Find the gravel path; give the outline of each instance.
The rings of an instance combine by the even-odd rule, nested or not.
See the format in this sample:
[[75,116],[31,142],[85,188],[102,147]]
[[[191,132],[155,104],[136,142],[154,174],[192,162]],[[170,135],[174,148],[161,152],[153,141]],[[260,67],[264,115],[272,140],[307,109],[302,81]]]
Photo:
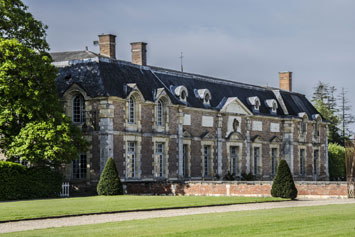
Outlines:
[[180,209],[169,210],[149,211],[132,212],[112,214],[101,214],[82,216],[57,218],[53,219],[35,220],[22,221],[5,223],[0,224],[0,233],[5,233],[19,231],[57,227],[71,226],[102,223],[144,219],[153,218],[178,216],[198,214],[215,213],[240,211],[268,209],[293,207],[312,206],[335,204],[355,204],[355,199],[324,199],[322,200],[303,200],[279,202],[262,203],[242,204],[231,205],[227,206],[207,207]]

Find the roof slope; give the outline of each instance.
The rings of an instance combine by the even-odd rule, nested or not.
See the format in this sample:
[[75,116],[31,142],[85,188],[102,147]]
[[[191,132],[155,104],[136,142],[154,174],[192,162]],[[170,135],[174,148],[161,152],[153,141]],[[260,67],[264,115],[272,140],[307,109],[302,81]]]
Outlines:
[[[154,101],[156,92],[158,88],[164,88],[171,100],[175,104],[185,104],[175,96],[174,89],[178,86],[184,85],[188,91],[187,101],[186,105],[191,107],[218,110],[222,108],[228,97],[238,97],[241,102],[252,112],[252,106],[248,101],[249,97],[257,96],[261,102],[260,110],[257,114],[268,116],[293,116],[298,117],[299,112],[305,112],[311,120],[313,114],[317,114],[317,111],[304,95],[297,93],[279,90],[288,111],[288,115],[284,113],[273,91],[276,88],[269,88],[231,81],[205,76],[155,67],[141,66],[119,60],[114,60],[98,56],[97,54],[87,51],[76,51],[72,52],[55,53],[51,54],[55,65],[59,66],[59,74],[56,81],[59,92],[62,94],[74,83],[82,87],[90,97],[107,96],[117,96],[125,99],[129,94],[132,89],[126,85],[129,83],[135,83],[143,95],[145,100]],[[211,93],[211,97],[210,106],[204,105],[202,100],[197,96],[197,89],[208,89]],[[275,99],[278,104],[277,114],[271,114],[270,109],[264,102],[268,99]]]

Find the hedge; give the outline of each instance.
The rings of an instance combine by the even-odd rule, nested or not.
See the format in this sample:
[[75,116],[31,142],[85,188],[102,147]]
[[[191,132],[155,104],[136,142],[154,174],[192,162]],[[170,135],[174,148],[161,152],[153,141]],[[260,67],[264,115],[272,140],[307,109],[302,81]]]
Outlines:
[[10,162],[0,161],[0,201],[9,200],[32,199],[41,198],[58,197],[61,190],[61,186],[63,179],[62,175],[60,173],[53,171],[48,167],[34,167],[28,168],[21,165],[17,163]]

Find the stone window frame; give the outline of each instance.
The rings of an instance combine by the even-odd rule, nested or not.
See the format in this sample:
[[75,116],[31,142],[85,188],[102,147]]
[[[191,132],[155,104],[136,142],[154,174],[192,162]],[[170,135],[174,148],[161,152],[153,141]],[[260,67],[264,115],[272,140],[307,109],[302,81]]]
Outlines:
[[[153,154],[152,152],[153,164],[152,162],[153,168],[152,173],[155,179],[168,179],[169,175],[169,138],[161,137],[154,137],[153,136],[152,141],[154,145],[152,146]],[[164,145],[164,149],[163,156],[164,162],[163,166],[164,166],[163,174],[162,178],[159,174],[160,163],[159,158],[156,152],[156,147],[157,143],[163,143]]]
[[[184,178],[188,178],[191,177],[191,140],[189,139],[183,139],[183,146],[187,146],[187,153],[186,151],[187,158],[187,162],[186,166],[187,170],[187,174],[184,175],[184,168],[185,168],[183,165],[183,176]],[[184,160],[184,157],[183,158]],[[183,162],[184,164],[184,161]]]
[[[201,141],[201,173],[203,178],[210,178],[214,177],[214,161],[213,157],[215,148],[214,149],[215,143],[214,141]],[[210,150],[209,163],[210,164],[209,171],[209,175],[207,176],[205,176],[205,164],[204,150],[205,146],[210,146]]]
[[[210,104],[210,102],[212,98],[211,92],[207,89],[198,89],[197,92],[198,97],[202,100],[203,104],[209,106]],[[195,93],[196,95],[196,91],[195,89]]]
[[[319,178],[320,174],[320,147],[313,147],[312,152],[312,174],[314,178]],[[317,155],[317,160],[315,163],[315,153],[317,150],[318,156]],[[316,168],[314,165],[316,162]]]
[[[305,146],[300,146],[299,144],[298,149],[299,147],[298,152],[298,173],[300,177],[305,177],[307,174],[307,147]],[[303,163],[303,168],[302,166],[303,172],[301,172],[301,150],[305,151],[304,152]]]
[[299,127],[299,140],[302,142],[304,142],[306,138],[307,134],[307,128],[309,119],[307,114],[304,112],[302,112],[297,115],[299,116],[301,120],[300,120],[298,125]]
[[[276,175],[278,166],[280,162],[281,158],[280,153],[280,146],[282,145],[278,144],[270,144],[270,155],[269,153],[270,161],[270,176],[272,176],[272,177]],[[272,164],[272,160],[273,162],[272,157],[273,159],[272,154],[272,150],[275,149],[276,149],[276,158],[275,162],[276,161],[275,165],[274,169],[275,168],[274,172],[273,173]]]
[[[126,110],[125,115],[125,128],[129,131],[140,131],[141,129],[141,119],[142,109],[142,105],[144,101],[144,97],[143,96],[138,89],[133,90],[126,99],[126,107],[125,105]],[[134,100],[135,105],[134,106],[134,116],[135,120],[132,124],[129,120],[130,112],[129,108],[130,100],[132,97]]]
[[[142,143],[142,138],[141,136],[131,135],[125,135],[126,136],[123,136],[124,147],[123,145],[124,151],[124,158],[123,167],[125,167],[124,172],[125,179],[140,179],[142,171],[141,170],[141,161],[142,153],[141,155]],[[128,142],[135,142],[136,146],[135,161],[135,172],[134,177],[130,177],[130,176],[127,172],[127,165],[129,165],[129,162],[127,162],[128,156]]]
[[227,143],[226,141],[227,150],[226,148],[227,156],[227,161],[228,159],[227,166],[227,170],[233,174],[231,171],[231,155],[230,148],[233,146],[238,147],[238,154],[237,171],[239,172],[235,173],[235,176],[239,176],[241,175],[242,163],[242,158],[243,142],[241,141],[228,141]]
[[[89,116],[86,116],[86,112],[91,110],[92,109],[90,103],[91,97],[88,96],[85,90],[75,83],[74,82],[65,92],[62,97],[62,99],[64,103],[64,111],[65,113],[71,120],[75,125],[81,125],[87,121]],[[73,120],[73,102],[74,98],[79,95],[83,96],[84,102],[84,106],[85,110],[83,111],[84,113],[84,119],[82,122],[78,123],[74,123]]]
[[[164,94],[164,95],[159,96],[156,100],[155,107],[154,105],[153,120],[154,118],[153,125],[153,130],[159,132],[168,132],[169,128],[169,107],[171,104],[169,97]],[[158,124],[158,110],[159,102],[161,102],[163,107],[162,122],[162,124]]]
[[[72,107],[72,123],[75,124],[81,124],[85,123],[85,112],[86,114],[85,107],[85,100],[84,96],[80,93],[76,93],[78,94],[74,95],[71,101]],[[79,105],[75,104],[77,103],[76,99],[79,99]],[[76,116],[79,116],[79,121],[76,121]],[[77,108],[80,111],[76,111]],[[79,114],[76,114],[76,112],[79,112]]]
[[315,142],[319,143],[320,133],[320,127],[322,120],[321,116],[318,114],[313,114],[312,117],[314,121],[313,122],[313,142]]
[[[251,164],[252,168],[251,166],[252,173],[256,176],[262,176],[263,174],[263,167],[262,154],[263,156],[262,147],[263,143],[253,143],[251,147],[252,151],[251,152],[251,156],[252,160]],[[260,152],[258,160],[258,164],[257,173],[255,173],[255,159],[254,154],[255,148],[259,148],[259,152]]]

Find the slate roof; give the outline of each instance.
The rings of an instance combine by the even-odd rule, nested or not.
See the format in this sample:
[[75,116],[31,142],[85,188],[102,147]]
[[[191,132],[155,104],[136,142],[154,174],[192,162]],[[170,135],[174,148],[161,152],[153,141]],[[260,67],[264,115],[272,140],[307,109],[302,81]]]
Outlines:
[[[174,89],[178,86],[184,85],[188,91],[187,106],[198,108],[203,108],[215,110],[220,110],[226,101],[228,97],[238,97],[241,102],[251,111],[253,106],[249,104],[248,97],[258,96],[261,104],[258,114],[267,116],[298,117],[298,113],[305,112],[311,120],[313,114],[318,114],[318,112],[304,95],[298,93],[285,91],[274,88],[264,87],[226,80],[195,74],[182,72],[151,66],[139,66],[126,61],[109,59],[98,55],[89,51],[76,51],[72,52],[51,53],[54,63],[60,71],[56,80],[57,87],[61,95],[74,83],[82,87],[90,97],[107,96],[117,96],[125,99],[129,94],[132,89],[126,85],[129,83],[135,83],[143,95],[145,100],[154,101],[156,92],[158,88],[165,88],[167,93],[173,104],[185,104],[175,96]],[[196,89],[208,89],[211,93],[211,97],[210,106],[204,105],[202,100],[196,96]],[[278,104],[277,115],[270,114],[270,109],[263,103],[268,99],[275,99]],[[284,113],[273,91],[274,89],[279,90],[285,105],[288,111],[288,115]]]

